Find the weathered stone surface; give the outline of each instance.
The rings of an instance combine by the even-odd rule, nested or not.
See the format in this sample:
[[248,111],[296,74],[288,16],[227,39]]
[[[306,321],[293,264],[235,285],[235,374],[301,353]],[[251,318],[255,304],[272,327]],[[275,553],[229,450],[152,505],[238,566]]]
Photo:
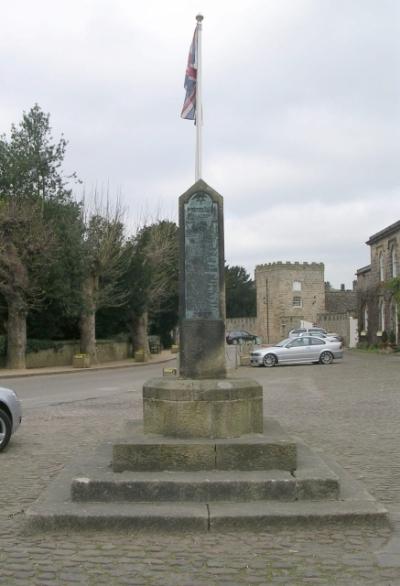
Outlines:
[[110,477],[106,475],[100,478],[77,478],[72,481],[71,490],[71,497],[73,501],[88,501],[117,502],[123,501],[142,502],[213,502],[217,501],[236,502],[267,500],[294,501],[296,497],[296,481],[289,472],[275,470],[267,472],[208,471],[194,472],[126,473]]
[[247,444],[244,439],[243,443],[236,443],[216,444],[216,467],[220,469],[233,470],[248,470],[250,465],[252,470],[268,470],[275,469],[292,471],[296,469],[296,445],[292,442],[271,442],[261,443],[249,441]]
[[310,450],[301,443],[298,447],[298,464],[299,468],[294,473],[296,479],[297,489],[297,500],[303,500],[338,499],[340,494],[339,476],[315,453]]
[[190,440],[181,438],[173,438],[155,434],[143,434],[142,429],[138,422],[128,422],[126,429],[126,436],[113,444],[113,453],[112,464],[114,472],[131,471],[159,471],[236,470],[240,471],[249,470],[281,470],[292,471],[297,468],[297,447],[295,442],[284,432],[276,421],[269,419],[264,422],[265,433],[246,435],[236,438],[224,439],[198,438]]
[[187,378],[223,378],[226,374],[224,347],[225,341],[224,319],[225,314],[224,270],[223,198],[201,179],[179,198],[180,254],[180,282],[179,286],[180,298],[180,375]]
[[235,379],[195,380],[162,378],[149,381],[143,387],[143,405],[144,433],[156,433],[176,437],[203,437],[217,438],[236,437],[250,433],[261,433],[263,429],[262,387],[254,381]]
[[171,401],[208,401],[215,400],[219,401],[245,399],[251,398],[258,399],[263,397],[263,391],[261,385],[257,382],[251,379],[239,378],[196,380],[197,379],[171,378],[160,378],[149,379],[143,386],[143,395],[144,399],[151,399]]
[[[193,530],[247,529],[266,530],[273,526],[298,525],[302,526],[341,523],[363,522],[381,524],[387,523],[387,510],[335,464],[334,469],[340,480],[342,488],[341,498],[336,500],[310,500],[298,500],[295,488],[297,481],[291,474],[278,471],[213,473],[197,472],[128,473],[116,474],[109,468],[112,444],[104,444],[94,453],[90,453],[87,460],[68,464],[38,501],[30,507],[26,514],[30,524],[37,528],[52,529],[57,527],[74,528],[118,529]],[[313,456],[310,451],[309,461],[311,469],[319,468],[320,458],[312,462]],[[71,493],[76,497],[83,500],[72,500]]]
[[222,378],[226,376],[225,353],[225,326],[223,320],[190,320],[186,319],[181,321],[180,334],[180,375],[189,378],[200,379],[215,378]]
[[113,471],[120,472],[126,470],[146,471],[165,470],[207,470],[215,468],[215,446],[213,443],[205,444],[196,443],[180,444],[165,443],[161,442],[152,444],[130,443],[131,442],[123,443],[119,442],[113,445]]

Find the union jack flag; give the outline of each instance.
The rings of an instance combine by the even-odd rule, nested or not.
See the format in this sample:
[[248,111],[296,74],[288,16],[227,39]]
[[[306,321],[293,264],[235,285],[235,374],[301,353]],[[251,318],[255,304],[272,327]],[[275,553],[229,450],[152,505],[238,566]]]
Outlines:
[[196,26],[192,42],[190,47],[186,71],[184,86],[186,94],[182,111],[181,116],[183,119],[196,120],[196,89],[197,79],[198,57],[198,26]]

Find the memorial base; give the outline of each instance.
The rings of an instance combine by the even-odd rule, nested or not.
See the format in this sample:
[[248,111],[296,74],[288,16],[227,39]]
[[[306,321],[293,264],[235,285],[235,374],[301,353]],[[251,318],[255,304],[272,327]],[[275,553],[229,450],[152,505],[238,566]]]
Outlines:
[[324,526],[339,523],[354,527],[354,523],[388,524],[388,511],[330,459],[312,451],[286,434],[275,420],[265,420],[263,433],[230,440],[188,440],[145,434],[140,422],[129,422],[122,437],[118,441],[108,442],[78,461],[69,463],[36,503],[30,506],[25,515],[31,527],[44,530],[67,529],[124,530],[181,531],[230,531],[239,529],[269,531],[274,527],[295,526],[305,527]]
[[263,433],[263,391],[261,385],[250,379],[201,379],[157,378],[146,382],[143,388],[143,402],[144,434],[158,434],[172,437],[189,438],[232,438],[251,433]]

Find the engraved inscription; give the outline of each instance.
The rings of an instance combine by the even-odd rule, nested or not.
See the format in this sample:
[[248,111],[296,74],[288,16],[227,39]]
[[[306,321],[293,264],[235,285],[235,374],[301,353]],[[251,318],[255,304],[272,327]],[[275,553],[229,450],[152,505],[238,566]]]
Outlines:
[[219,263],[218,234],[218,206],[207,193],[200,192],[193,195],[184,207],[185,221],[185,289],[186,295],[185,318],[190,319],[220,319],[219,304]]

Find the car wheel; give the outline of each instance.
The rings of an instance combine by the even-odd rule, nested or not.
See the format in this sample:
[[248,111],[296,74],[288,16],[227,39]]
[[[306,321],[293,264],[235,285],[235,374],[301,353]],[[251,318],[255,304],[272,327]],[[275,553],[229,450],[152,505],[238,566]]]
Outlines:
[[11,437],[12,425],[9,415],[4,411],[0,409],[0,451],[4,449],[7,445]]
[[321,353],[320,359],[320,363],[325,365],[326,364],[331,364],[333,361],[333,356],[331,352],[325,351]]
[[272,367],[276,365],[277,361],[276,357],[272,354],[268,354],[264,356],[263,361],[265,367]]

